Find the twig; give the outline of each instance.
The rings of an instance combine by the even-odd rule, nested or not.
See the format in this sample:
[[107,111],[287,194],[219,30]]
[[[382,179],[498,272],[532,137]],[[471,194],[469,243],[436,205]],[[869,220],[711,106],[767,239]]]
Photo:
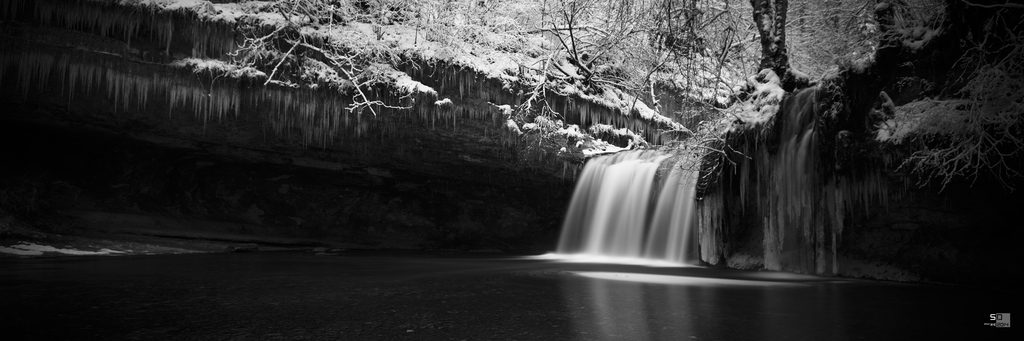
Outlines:
[[287,57],[289,57],[301,41],[297,39],[292,46],[281,58],[279,62],[275,66],[264,85],[269,84],[277,72],[279,68],[283,63]]

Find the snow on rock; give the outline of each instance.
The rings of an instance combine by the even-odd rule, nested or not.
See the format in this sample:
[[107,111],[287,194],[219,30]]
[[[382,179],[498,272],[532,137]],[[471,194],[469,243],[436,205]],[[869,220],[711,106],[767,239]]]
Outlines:
[[883,111],[886,111],[891,113],[895,113],[896,109],[896,105],[891,98],[884,90],[879,93],[879,98],[881,101],[880,105]]
[[30,250],[12,247],[8,247],[0,246],[0,253],[10,254],[22,256],[33,256],[42,255],[43,253],[42,251]]
[[449,107],[453,105],[453,103],[449,98],[445,98],[441,100],[439,100],[434,102],[435,106],[442,107],[440,106],[445,106]]
[[502,105],[496,105],[492,103],[488,103],[495,107],[502,112],[502,113],[506,118],[510,118],[513,112],[513,108],[509,105],[508,104]]
[[363,70],[367,78],[380,80],[385,78],[398,90],[406,94],[424,93],[437,96],[437,92],[432,88],[420,82],[414,80],[406,73],[396,70],[388,65],[375,63]]
[[945,135],[972,134],[975,127],[964,123],[969,121],[970,111],[959,108],[967,104],[964,100],[940,100],[926,99],[908,103],[895,108],[895,117],[878,124],[875,139],[880,142],[898,144],[915,135]]
[[598,134],[603,133],[614,132],[615,130],[614,126],[606,124],[602,124],[599,123],[591,125],[589,129],[592,134]]
[[[344,46],[363,51],[375,51],[370,54],[389,54],[396,56],[412,57],[429,63],[442,61],[469,68],[488,78],[499,80],[507,87],[522,80],[520,65],[530,64],[538,58],[528,56],[521,51],[510,53],[506,51],[523,49],[497,49],[495,45],[478,42],[474,43],[454,40],[450,35],[401,24],[385,25],[375,25],[367,23],[351,22],[344,26],[335,26],[303,27],[300,31],[304,34],[317,36]],[[477,34],[483,36],[497,34],[482,31]],[[497,42],[501,39],[489,39]]]
[[534,122],[522,125],[523,132],[537,132],[543,134],[550,134],[577,141],[577,147],[584,141],[588,140],[589,136],[579,126],[574,124],[566,126],[562,120],[553,120],[544,116],[538,116],[534,118]]
[[21,242],[21,244],[15,245],[8,247],[0,247],[0,253],[5,253],[19,255],[41,255],[45,252],[52,252],[70,255],[113,255],[127,253],[124,251],[119,251],[103,248],[97,251],[85,251],[74,249],[66,249],[56,248],[51,246],[41,245],[31,243]]
[[639,147],[649,147],[648,143],[638,134],[626,128],[621,128],[615,129],[613,126],[605,124],[594,124],[589,129],[590,133],[596,136],[601,135],[627,139],[627,145],[624,147],[618,147],[599,139],[595,139],[592,149],[601,153],[615,152],[623,150],[627,150]]
[[641,136],[626,128],[622,128],[616,129],[613,126],[605,124],[593,124],[589,129],[591,133],[595,135],[602,134],[609,134],[613,136],[620,137],[625,137],[629,138],[631,142],[638,142],[643,140]]
[[224,61],[213,59],[186,58],[172,61],[169,65],[176,67],[190,69],[195,73],[200,73],[207,72],[222,75],[226,75],[235,78],[264,78],[268,77],[265,73],[252,67],[243,67],[226,63]]
[[[539,34],[527,37],[521,42],[522,37],[513,37],[509,33],[484,30],[474,33],[480,41],[472,42],[457,41],[443,32],[429,32],[413,26],[400,24],[384,25],[356,22],[350,22],[343,25],[302,25],[299,29],[301,34],[337,44],[359,51],[368,51],[372,55],[386,54],[396,57],[401,55],[418,57],[428,62],[440,60],[471,68],[489,78],[500,79],[505,86],[521,81],[520,66],[536,62],[541,54],[536,40],[544,40]],[[275,1],[251,1],[232,3],[214,3],[204,0],[113,0],[120,5],[141,7],[157,12],[194,12],[200,20],[235,24],[243,19],[258,26],[274,27],[298,23],[309,23],[309,17],[299,15],[287,17],[271,8]],[[107,5],[112,0],[85,0]],[[504,51],[518,51],[511,53]]]
[[590,147],[582,150],[582,152],[586,157],[590,157],[605,154],[614,153],[631,149],[628,147],[619,147],[612,144],[606,142],[600,139],[594,139],[591,143]]
[[589,94],[572,85],[567,85],[559,89],[559,94],[567,96],[574,95],[584,100],[592,102],[612,109],[616,109],[624,115],[628,116],[635,113],[639,117],[665,126],[674,130],[687,130],[683,125],[669,118],[659,114],[649,107],[645,103],[634,96],[625,93],[619,89],[609,88],[605,88],[598,94]]
[[582,133],[577,125],[569,125],[568,127],[562,128],[557,131],[558,135],[563,135],[567,137],[576,139],[581,140],[585,139],[586,135]]
[[730,108],[730,112],[745,123],[747,127],[751,127],[762,124],[769,121],[778,111],[786,92],[781,87],[781,80],[771,69],[764,69],[759,72],[758,75],[748,78],[748,84],[754,89],[749,100],[738,103]]
[[[123,5],[146,5],[168,10],[195,9],[207,6],[213,4],[206,0],[119,0],[118,2]],[[90,0],[96,2],[105,2],[109,3],[109,0]]]
[[851,62],[850,66],[853,71],[857,73],[865,73],[868,68],[873,65],[875,60],[874,58],[874,54],[870,54],[861,58],[856,59]]
[[789,72],[792,76],[805,82],[811,83],[811,76],[806,73],[796,68],[791,66],[789,70]]
[[896,118],[884,121],[876,125],[876,141],[894,144],[900,144],[909,137],[922,131],[923,116],[915,115],[897,114]]
[[425,93],[430,94],[436,96],[437,92],[432,88],[423,84],[423,83],[414,80],[406,74],[403,73],[394,79],[396,88],[407,93]]
[[518,125],[514,120],[510,119],[506,121],[505,126],[507,130],[518,135],[522,135],[523,133],[519,126]]
[[[359,22],[331,25],[312,23],[304,16],[287,17],[271,8],[273,1],[254,1],[223,3],[213,3],[203,0],[117,0],[120,4],[139,6],[160,11],[188,11],[196,13],[200,20],[213,21],[270,27],[299,24],[299,33],[316,41],[340,47],[383,60],[413,59],[429,63],[439,61],[471,69],[487,78],[499,80],[507,90],[516,85],[545,81],[541,65],[550,65],[543,34],[510,34],[514,29],[514,21],[506,31],[460,24],[416,26],[400,23],[382,25]],[[661,115],[642,101],[617,89],[606,88],[596,93],[587,93],[573,86],[566,86],[562,91],[564,95],[570,95],[614,109],[627,116],[634,115],[671,130],[686,130],[682,125],[667,117]],[[358,78],[367,79],[372,83],[387,84],[406,94],[423,93],[438,96],[436,91],[391,66],[379,63],[370,65]],[[195,72],[219,72],[238,77],[269,77],[262,71],[247,67],[233,67],[219,61],[188,58],[177,61],[172,65],[190,68]],[[303,78],[314,83],[334,84],[341,89],[354,85],[329,68],[305,64]],[[717,83],[702,80],[707,97],[728,98],[728,89],[720,89]],[[575,67],[560,59],[555,62],[568,72],[576,73]],[[719,79],[709,73],[700,79]],[[466,32],[472,41],[461,39]]]
[[[220,21],[228,23],[234,23],[240,18],[246,16],[250,16],[260,7],[266,6],[271,3],[268,1],[254,1],[242,3],[215,4],[209,1],[203,0],[115,0],[119,5],[144,7],[159,11],[169,12],[178,11],[188,11],[198,14],[200,18],[212,21]],[[86,0],[101,3],[104,5],[109,4],[111,0]],[[280,15],[274,14],[275,16],[280,17]]]
[[511,119],[507,119],[505,125],[506,129],[513,133],[517,135],[521,135],[523,133],[522,132],[517,124],[514,120]]

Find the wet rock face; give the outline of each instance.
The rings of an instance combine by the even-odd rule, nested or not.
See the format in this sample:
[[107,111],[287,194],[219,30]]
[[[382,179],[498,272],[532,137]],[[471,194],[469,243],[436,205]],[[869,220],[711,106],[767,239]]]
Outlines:
[[736,268],[777,270],[831,276],[857,277],[905,281],[929,281],[1009,288],[1022,283],[1009,274],[1021,272],[1020,255],[1015,245],[1019,238],[1017,213],[1024,204],[1024,194],[1008,192],[999,181],[982,179],[952,183],[944,187],[939,184],[921,185],[914,176],[895,171],[898,166],[879,159],[877,145],[871,145],[870,137],[845,130],[829,130],[829,115],[799,108],[806,91],[787,99],[776,119],[779,143],[773,147],[770,133],[731,136],[730,146],[747,156],[734,163],[728,163],[715,190],[705,194],[698,205],[701,257],[706,264]]
[[[902,269],[922,280],[939,282],[966,283],[974,285],[1010,287],[1013,283],[1020,283],[1013,274],[1021,272],[1021,265],[1014,259],[1021,259],[1016,245],[1020,237],[1018,220],[1014,212],[1024,205],[1024,198],[1018,193],[1008,193],[993,184],[979,182],[972,187],[965,184],[954,184],[939,192],[933,188],[912,189],[900,200],[891,203],[886,207],[880,207],[845,236],[843,247],[847,256]],[[856,275],[871,276],[870,271]]]
[[[174,12],[141,13],[132,8],[81,3],[82,8],[63,6],[70,2],[49,0],[36,2],[12,1],[19,7],[4,7],[0,59],[0,104],[8,109],[3,117],[4,165],[0,177],[14,199],[9,207],[40,207],[51,214],[29,213],[37,224],[47,216],[65,217],[43,225],[70,231],[77,226],[103,228],[110,224],[156,231],[183,230],[328,240],[378,247],[413,247],[542,251],[553,249],[571,182],[559,179],[563,164],[555,162],[546,170],[523,170],[509,142],[499,129],[503,122],[490,102],[512,103],[516,95],[469,70],[441,63],[424,68],[409,60],[407,67],[436,90],[439,97],[412,97],[412,110],[378,110],[378,114],[346,112],[348,96],[329,91],[266,86],[241,78],[219,77],[173,66],[173,61],[188,57],[217,59],[236,48],[236,26],[199,20],[195,16]],[[381,88],[374,96],[390,104],[400,97]],[[104,25],[71,25],[79,21],[111,23],[112,30],[93,30]],[[435,100],[450,97],[457,105],[437,106]]]
[[[18,0],[0,8],[0,32],[0,105],[8,108],[3,119],[5,163],[1,180],[20,183],[25,191],[47,188],[36,196],[26,196],[14,206],[43,207],[68,219],[46,224],[72,230],[73,226],[144,225],[148,230],[193,229],[232,233],[325,239],[383,247],[425,247],[545,251],[553,249],[572,183],[565,178],[571,166],[552,156],[552,160],[524,166],[513,138],[501,130],[505,121],[493,104],[516,104],[523,96],[467,68],[442,63],[402,62],[411,76],[437,90],[435,95],[401,96],[388,89],[374,89],[370,97],[412,109],[356,113],[346,111],[351,97],[323,87],[313,89],[266,85],[245,77],[223,77],[175,64],[189,57],[214,62],[236,48],[241,36],[236,25],[200,19],[203,15],[120,6],[99,6],[91,2]],[[623,116],[606,109],[592,116],[607,119]],[[632,119],[618,124],[649,125]]]
[[[370,163],[361,158],[348,163],[307,160],[288,153],[249,150],[245,153],[232,153],[212,148],[171,147],[100,133],[85,133],[81,130],[16,121],[2,121],[4,159],[3,179],[22,179],[42,184],[61,183],[75,191],[47,191],[39,195],[40,204],[70,214],[66,224],[103,228],[103,224],[118,224],[118,229],[215,230],[219,233],[296,238],[352,243],[372,247],[490,249],[543,252],[556,242],[558,226],[571,184],[551,181],[546,175],[521,173],[519,178],[497,178],[491,182],[457,176],[436,176],[446,170],[423,166],[418,169],[399,168],[386,162]],[[187,218],[190,223],[170,224],[139,216]],[[284,155],[304,162],[270,162]],[[488,169],[469,170],[483,173]]]

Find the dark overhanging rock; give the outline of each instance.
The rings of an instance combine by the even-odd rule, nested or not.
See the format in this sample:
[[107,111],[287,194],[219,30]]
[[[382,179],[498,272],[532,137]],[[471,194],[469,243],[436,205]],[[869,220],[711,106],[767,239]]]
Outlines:
[[[470,130],[467,135],[482,135],[489,144],[489,153],[516,152],[515,136],[510,136],[495,105],[519,103],[523,90],[481,76],[473,70],[443,62],[417,60],[409,56],[401,63],[406,72],[438,90],[434,96],[416,92],[411,98],[396,89],[380,88],[373,90],[369,99],[397,105],[410,106],[411,110],[377,109],[379,118],[360,114],[329,115],[324,113],[342,111],[350,104],[345,94],[333,95],[328,91],[260,85],[261,75],[222,77],[211,68],[222,67],[215,61],[237,47],[241,30],[271,31],[275,28],[247,22],[244,16],[234,20],[222,20],[214,13],[202,9],[152,6],[135,7],[104,1],[74,1],[47,0],[39,2],[14,1],[4,8],[4,17],[15,21],[5,23],[8,51],[21,51],[7,57],[9,67],[24,62],[37,64],[22,69],[36,69],[36,75],[22,74],[19,79],[44,82],[55,76],[66,82],[72,91],[79,82],[86,87],[106,88],[115,98],[114,108],[165,101],[203,119],[203,123],[255,113],[264,117],[255,121],[282,135],[299,134],[303,143],[323,147],[339,138],[345,143],[377,135],[383,140],[403,139],[406,132],[442,124],[456,130],[459,125]],[[562,106],[566,123],[578,123],[584,132],[590,124],[603,122],[640,132],[650,141],[657,143],[665,126],[625,112],[577,98]],[[48,34],[36,34],[34,29],[18,26],[17,21],[38,23]],[[90,64],[98,62],[116,72],[93,76],[96,71]],[[326,38],[312,35],[310,49],[327,44]],[[282,37],[302,34],[298,27],[287,26]],[[557,161],[547,167],[555,173],[566,165]],[[28,91],[34,85],[21,81],[20,91]],[[461,159],[488,159],[479,155],[467,155]],[[180,69],[165,68],[173,59]],[[439,105],[450,98],[455,100],[454,105]],[[133,65],[125,70],[117,71],[118,65]],[[33,54],[41,48],[46,50],[43,55]],[[207,64],[202,71],[196,63]],[[68,39],[69,35],[85,39]],[[176,84],[167,90],[166,84]]]
[[[332,99],[316,90],[298,91],[272,85],[264,87],[258,79],[227,79],[166,64],[183,56],[216,58],[235,47],[235,27],[205,20],[188,10],[137,12],[101,1],[48,1],[4,1],[3,18],[15,20],[3,23],[0,84],[5,90],[3,105],[14,110],[3,121],[9,127],[35,127],[47,134],[97,134],[132,144],[149,140],[155,150],[184,150],[187,157],[167,171],[194,174],[189,176],[160,174],[159,167],[143,173],[156,178],[130,186],[114,183],[88,183],[97,188],[113,186],[128,193],[98,196],[128,205],[111,204],[100,209],[189,216],[202,219],[276,225],[276,234],[330,238],[338,233],[371,246],[384,247],[395,226],[413,224],[426,228],[408,235],[402,247],[494,248],[523,251],[544,251],[553,238],[570,183],[558,178],[561,168],[523,169],[513,157],[515,145],[503,127],[502,114],[487,102],[514,103],[517,95],[470,70],[451,65],[425,64],[411,59],[405,65],[427,81],[435,79],[436,96],[415,95],[412,112],[382,109],[380,116],[329,117],[322,112],[343,110],[344,96]],[[212,175],[208,170],[225,169],[225,163],[267,169],[282,167],[288,172],[365,178],[365,184],[345,185],[363,192],[364,203],[354,206],[338,203],[337,207],[363,207],[360,220],[331,233],[331,214],[319,221],[300,211],[276,218],[247,219],[245,215],[269,216],[287,214],[287,206],[274,213],[260,200],[217,208],[204,203],[227,199],[205,192],[203,181],[226,182],[224,175]],[[398,103],[400,95],[383,87],[372,95],[387,102]],[[379,190],[398,193],[395,202],[365,193]],[[290,226],[309,226],[326,231],[284,231]],[[134,157],[110,159],[116,163],[147,163]],[[439,106],[434,103],[449,96],[456,99],[455,106]],[[302,191],[279,193],[276,187],[265,191],[289,198]],[[132,191],[151,185],[157,185],[156,193]],[[197,155],[212,167],[188,163]],[[198,192],[181,197],[179,185]],[[321,102],[327,103],[305,111],[301,105]],[[272,181],[258,180],[245,186],[263,186]],[[180,184],[169,187],[160,184],[169,181]],[[304,100],[281,100],[305,95]],[[135,200],[147,207],[131,207]],[[77,142],[89,147],[89,138]],[[431,201],[430,207],[412,207]],[[96,24],[99,17],[111,23]],[[139,195],[151,198],[139,202]],[[65,181],[59,176],[48,180]]]
[[[580,159],[547,153],[527,154],[525,139],[506,129],[506,114],[497,105],[517,105],[527,89],[502,83],[456,63],[405,57],[394,67],[435,92],[409,94],[386,84],[369,91],[369,98],[410,109],[377,108],[376,115],[343,113],[349,101],[343,88],[264,85],[266,75],[217,62],[238,46],[242,34],[266,33],[278,29],[258,22],[215,20],[216,7],[166,9],[102,0],[5,1],[0,8],[0,86],[6,94],[0,103],[13,110],[3,123],[48,135],[69,136],[53,140],[84,146],[80,151],[112,163],[137,166],[145,177],[132,183],[108,183],[107,169],[86,163],[75,168],[104,180],[70,181],[62,174],[31,180],[62,182],[89,189],[86,196],[103,204],[86,208],[116,215],[160,215],[142,220],[153,222],[178,216],[213,230],[234,226],[245,234],[264,229],[266,234],[354,241],[375,247],[497,248],[512,251],[548,251],[556,236],[559,221]],[[628,129],[652,142],[662,141],[661,129],[680,130],[639,115],[640,109],[629,110],[573,95],[546,98],[561,108],[565,124],[576,124],[585,132],[596,123]],[[283,187],[274,171],[317,179],[350,178],[352,183],[325,182],[323,194],[303,193],[311,184]],[[57,231],[96,224],[95,215],[74,213],[78,216],[52,224]],[[118,156],[102,156],[106,144],[81,134],[132,146],[113,150],[135,150]],[[82,202],[53,197],[47,212],[72,211]],[[328,192],[351,188],[358,203],[339,202]],[[286,34],[272,44],[289,47],[285,37],[302,34],[300,27],[283,27]],[[322,214],[325,205],[348,209],[359,214]],[[39,160],[69,155],[58,148],[39,154]],[[312,45],[303,55],[327,43],[322,37],[309,37]],[[229,183],[252,190],[244,193],[217,187]],[[418,231],[402,231],[405,225],[420,227]],[[403,239],[397,244],[387,244],[388,239]]]
[[[954,94],[964,81],[928,70],[959,71],[957,49],[961,38],[984,23],[967,21],[985,10],[954,2],[950,6],[957,13],[945,19],[948,29],[922,49],[906,49],[898,42],[883,43],[872,65],[849,65],[835,77],[787,96],[771,122],[730,132],[716,148],[726,152],[709,155],[704,161],[698,206],[701,260],[708,265],[909,281],[932,281],[1012,288],[1017,282],[1006,275],[1006,269],[990,266],[986,260],[1018,257],[1006,240],[1019,240],[1009,207],[1024,203],[1022,195],[1008,193],[999,181],[960,181],[945,185],[898,170],[899,160],[910,155],[904,150],[895,153],[875,140],[872,132],[876,124],[888,117],[872,109],[892,96],[901,96],[892,86],[897,77],[916,70],[903,67],[909,63],[921,65],[916,76],[946,87],[943,94]],[[795,150],[785,144],[792,139],[801,140],[800,134],[807,134],[808,147],[801,168],[786,168],[787,154]],[[880,21],[891,20],[891,7],[878,6]],[[922,209],[943,213],[930,216],[913,212]],[[885,245],[895,250],[888,253],[872,251]],[[797,178],[787,180],[788,174],[798,174]],[[796,184],[798,191],[784,190]],[[1003,264],[1018,270],[1018,264]],[[890,95],[880,95],[884,88]]]

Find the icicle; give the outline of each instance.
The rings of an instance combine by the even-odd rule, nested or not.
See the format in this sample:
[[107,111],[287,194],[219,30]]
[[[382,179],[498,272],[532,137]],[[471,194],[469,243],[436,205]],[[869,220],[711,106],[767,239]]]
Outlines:
[[[8,68],[14,67],[15,64],[12,63],[7,53],[2,53],[4,54],[0,54],[0,85],[3,85],[4,80],[6,80],[6,72]],[[2,51],[8,51],[8,47],[4,47]]]
[[[26,0],[11,0],[7,1],[0,1],[0,11],[3,15],[0,18],[3,18],[5,20],[14,20],[20,11],[24,4],[22,3]],[[0,81],[4,78],[0,77]]]
[[158,26],[161,32],[161,39],[165,46],[165,52],[166,56],[171,56],[170,49],[171,44],[173,37],[174,23],[172,19],[168,18],[164,20],[164,25]]

